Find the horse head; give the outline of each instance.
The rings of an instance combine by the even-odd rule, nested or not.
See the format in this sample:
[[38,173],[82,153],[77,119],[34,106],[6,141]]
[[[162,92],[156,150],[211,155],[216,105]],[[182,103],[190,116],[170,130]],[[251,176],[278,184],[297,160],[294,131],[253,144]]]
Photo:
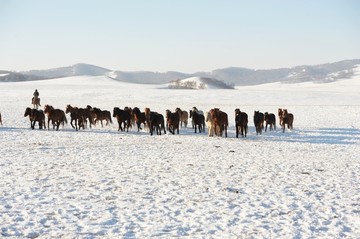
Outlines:
[[65,112],[67,113],[72,112],[73,108],[69,103],[66,107],[66,111]]
[[32,115],[31,114],[31,108],[29,107],[27,107],[24,114],[24,117]]
[[287,109],[283,109],[282,116],[284,117],[288,115],[288,113]]

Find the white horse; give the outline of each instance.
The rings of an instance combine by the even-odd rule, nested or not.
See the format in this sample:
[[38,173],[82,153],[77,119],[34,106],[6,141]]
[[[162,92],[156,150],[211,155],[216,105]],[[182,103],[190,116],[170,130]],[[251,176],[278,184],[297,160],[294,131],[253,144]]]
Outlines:
[[215,126],[214,121],[212,117],[210,112],[206,112],[206,119],[205,119],[208,130],[208,136],[211,136],[220,135],[220,127],[216,127],[216,131],[218,132],[215,132]]

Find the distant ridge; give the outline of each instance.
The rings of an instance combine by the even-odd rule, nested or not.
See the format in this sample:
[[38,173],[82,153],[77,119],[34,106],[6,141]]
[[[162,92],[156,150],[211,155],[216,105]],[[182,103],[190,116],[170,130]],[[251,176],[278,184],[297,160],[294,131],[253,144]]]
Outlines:
[[360,65],[360,59],[355,59],[317,65],[306,65],[289,68],[284,68],[263,70],[259,70],[237,67],[231,67],[213,70],[212,72],[199,72],[191,74],[171,71],[163,73],[147,71],[137,71],[133,72],[125,71],[115,71],[97,66],[83,63],[76,64],[71,66],[42,70],[34,70],[22,72],[18,72],[0,71],[0,82],[26,81],[59,78],[64,77],[85,75],[94,76],[108,76],[115,80],[132,83],[149,84],[165,84],[176,81],[193,77],[207,78],[216,80],[230,86],[253,85],[276,82],[288,83],[311,82],[325,83],[352,77],[355,74],[354,69]]
[[111,71],[111,70],[97,66],[83,63],[79,63],[74,65],[66,67],[54,68],[46,70],[33,70],[25,72],[20,72],[23,74],[36,75],[48,78],[56,78],[72,76],[78,76],[82,75],[97,76],[105,75],[107,73]]

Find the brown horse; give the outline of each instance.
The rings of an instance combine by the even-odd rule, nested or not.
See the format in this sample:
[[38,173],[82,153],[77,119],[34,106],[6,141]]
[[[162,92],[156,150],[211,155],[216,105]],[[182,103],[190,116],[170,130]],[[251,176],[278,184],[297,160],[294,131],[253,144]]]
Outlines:
[[216,136],[222,136],[224,131],[225,131],[225,137],[227,137],[228,118],[228,114],[222,111],[221,112],[219,108],[213,108],[215,109],[211,109],[210,112],[212,118],[214,122],[214,132],[216,133],[218,132],[217,128],[221,129],[220,130],[220,134]]
[[195,130],[195,133],[197,133],[197,126],[200,134],[203,130],[205,133],[204,121],[205,123],[205,118],[203,114],[201,114],[196,110],[190,110],[190,118],[192,118],[193,125]]
[[178,135],[179,133],[179,128],[180,118],[180,114],[177,112],[173,113],[169,110],[166,110],[166,115],[168,130],[173,134],[175,134],[175,129],[177,132]]
[[2,121],[1,112],[0,114],[0,125],[2,126],[3,125]]
[[264,127],[264,114],[258,111],[254,111],[254,118],[253,116],[254,125],[256,129],[256,134],[259,135],[257,134],[262,134],[262,131]]
[[25,117],[29,116],[30,123],[31,129],[34,129],[35,127],[36,122],[38,122],[39,128],[40,129],[42,129],[42,127],[46,128],[45,121],[45,116],[43,111],[42,110],[32,109],[29,107],[27,107],[25,111],[24,116]]
[[102,110],[98,108],[94,107],[91,111],[91,117],[92,121],[96,126],[97,121],[100,121],[101,123],[102,128],[103,126],[103,120],[107,121],[106,122],[106,126],[110,125],[110,123],[112,124],[111,114],[110,111],[104,110]]
[[144,112],[141,112],[139,108],[138,107],[134,107],[132,110],[131,114],[133,115],[134,119],[135,122],[138,128],[138,132],[142,129],[141,126],[141,124],[145,124],[143,125],[146,126],[146,117]]
[[240,132],[242,136],[245,137],[247,136],[248,124],[248,116],[245,112],[241,112],[239,108],[235,109],[235,119],[236,135],[237,139]]
[[278,108],[278,113],[279,121],[279,125],[282,126],[282,121],[281,121],[283,113],[283,110],[280,108]]
[[264,114],[264,120],[266,124],[265,127],[265,133],[267,130],[268,125],[270,125],[270,131],[275,130],[276,130],[276,119],[275,114],[266,112]]
[[[85,129],[85,120],[86,122],[85,113],[85,109],[76,107],[72,107],[69,103],[66,107],[65,114],[70,113],[71,120],[70,123],[72,127],[76,129],[76,132],[78,129],[78,125],[80,130],[82,128]],[[73,125],[73,121],[75,121],[75,126]]]
[[289,129],[293,129],[293,125],[294,115],[292,113],[288,113],[287,109],[278,109],[278,113],[280,118],[280,123],[284,133],[285,131],[285,126],[287,123],[287,128]]
[[181,129],[183,126],[184,123],[184,127],[187,128],[188,120],[189,116],[187,111],[182,111],[179,107],[175,109],[175,112],[179,114],[179,117]]
[[[113,118],[114,116],[117,120],[119,126],[118,127],[118,131],[123,131],[126,129],[128,133],[129,128],[131,125],[131,109],[128,108],[123,110],[118,107],[114,107],[113,112]],[[124,124],[124,128],[122,128],[122,124]]]
[[40,98],[36,97],[38,98],[33,97],[32,100],[32,102],[33,108],[38,109],[39,106],[41,106],[40,103]]
[[64,111],[60,109],[53,109],[55,108],[47,104],[44,108],[44,112],[47,116],[48,120],[47,125],[49,131],[49,124],[50,120],[52,121],[54,130],[56,128],[58,131],[60,124],[68,123],[67,122],[66,116]]
[[91,125],[95,123],[93,122],[91,113],[92,111],[92,107],[89,105],[87,105],[86,108],[84,108],[85,125],[87,125],[87,121],[89,121],[89,126],[91,129]]

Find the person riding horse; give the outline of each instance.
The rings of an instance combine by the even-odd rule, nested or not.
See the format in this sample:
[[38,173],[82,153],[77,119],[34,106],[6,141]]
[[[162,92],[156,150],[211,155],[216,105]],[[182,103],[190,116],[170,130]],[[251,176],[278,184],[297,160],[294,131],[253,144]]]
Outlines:
[[39,93],[37,89],[35,89],[35,92],[33,93],[32,104],[35,106],[33,107],[37,109],[38,106],[41,106],[40,103]]
[[37,89],[35,89],[35,93],[34,91],[33,95],[36,100],[39,96],[39,93]]

